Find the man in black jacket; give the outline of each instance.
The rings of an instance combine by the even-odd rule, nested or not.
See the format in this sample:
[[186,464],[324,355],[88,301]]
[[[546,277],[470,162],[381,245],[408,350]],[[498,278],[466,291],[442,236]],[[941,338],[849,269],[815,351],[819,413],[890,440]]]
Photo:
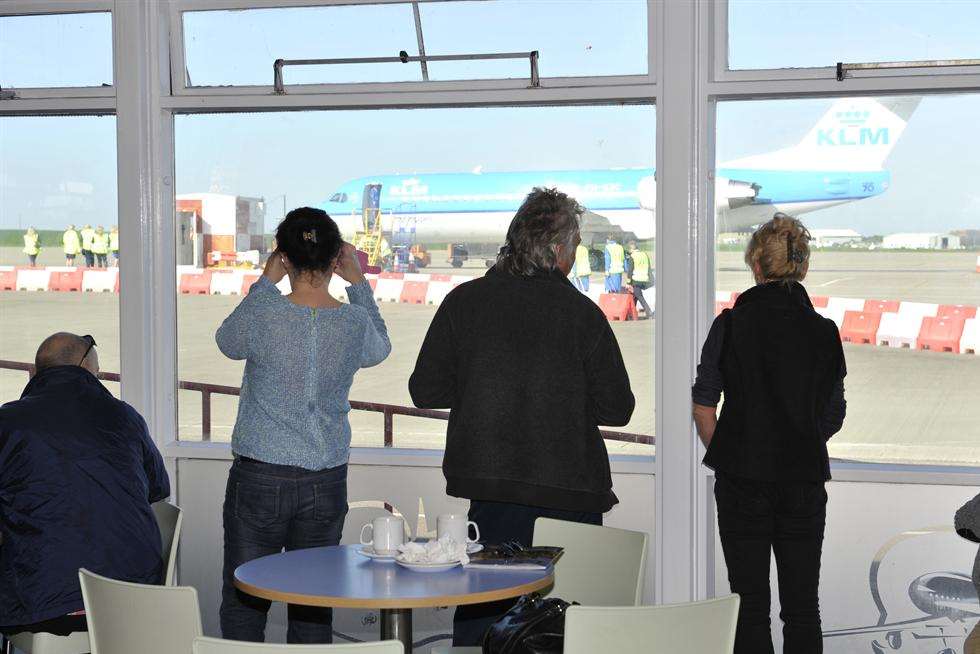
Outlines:
[[36,371],[19,400],[0,406],[0,620],[2,633],[47,632],[62,635],[87,629],[77,571],[83,567],[111,578],[142,583],[162,582],[161,537],[150,504],[170,496],[169,480],[160,454],[149,435],[145,421],[130,405],[114,398],[97,379],[98,359],[94,339],[60,332],[44,340],[36,355]]
[[[553,189],[533,189],[510,224],[505,248],[486,276],[455,288],[441,305],[429,329],[408,386],[416,407],[451,409],[443,467],[449,495],[471,499],[469,518],[477,523],[487,544],[515,541],[531,545],[534,521],[541,516],[596,525],[618,500],[613,493],[608,456],[598,425],[623,426],[629,422],[635,403],[620,350],[606,317],[588,297],[577,291],[567,278],[575,259],[582,209],[575,200]],[[455,645],[477,645],[489,624],[509,607],[507,602],[457,609],[454,638]]]

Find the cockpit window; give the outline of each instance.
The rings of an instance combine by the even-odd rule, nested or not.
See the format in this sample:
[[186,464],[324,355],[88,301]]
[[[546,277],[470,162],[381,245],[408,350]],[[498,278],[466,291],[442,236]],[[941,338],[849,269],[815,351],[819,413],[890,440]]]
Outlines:
[[348,198],[347,193],[336,193],[328,200],[331,202],[347,202]]

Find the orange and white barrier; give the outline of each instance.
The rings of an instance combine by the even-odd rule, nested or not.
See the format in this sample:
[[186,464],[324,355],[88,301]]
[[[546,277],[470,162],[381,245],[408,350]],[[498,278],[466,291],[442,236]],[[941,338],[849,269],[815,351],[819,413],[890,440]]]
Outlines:
[[980,318],[972,318],[965,321],[964,328],[960,344],[960,353],[977,355],[980,354]]

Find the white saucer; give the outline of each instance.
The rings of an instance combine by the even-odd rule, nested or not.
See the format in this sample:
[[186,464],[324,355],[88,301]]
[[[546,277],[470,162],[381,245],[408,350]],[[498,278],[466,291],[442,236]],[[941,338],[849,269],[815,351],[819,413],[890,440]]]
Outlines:
[[474,554],[479,552],[483,550],[484,546],[479,543],[467,543],[467,554]]
[[400,552],[394,551],[383,553],[376,552],[370,545],[361,545],[354,548],[357,553],[373,560],[384,561],[394,561]]
[[395,558],[395,562],[399,565],[413,571],[418,572],[430,573],[447,571],[461,565],[460,561],[445,563],[409,563]]

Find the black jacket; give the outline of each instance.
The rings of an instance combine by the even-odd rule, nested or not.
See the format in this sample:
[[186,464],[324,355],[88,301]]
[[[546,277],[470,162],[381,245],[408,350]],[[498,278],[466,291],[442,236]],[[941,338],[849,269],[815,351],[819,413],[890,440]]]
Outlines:
[[620,350],[605,316],[589,298],[577,291],[559,271],[530,277],[516,276],[493,268],[483,277],[455,288],[442,303],[428,331],[408,386],[416,407],[451,409],[443,467],[448,493],[453,496],[583,512],[606,512],[618,501],[612,490],[608,455],[597,425],[622,426],[629,422],[635,403]]
[[0,530],[4,539],[0,547],[0,624],[6,627],[36,623],[83,609],[77,570],[82,567],[112,578],[143,583],[158,583],[162,580],[161,537],[150,504],[170,496],[169,482],[160,453],[150,438],[144,420],[131,406],[113,397],[92,374],[76,365],[44,369],[29,382],[20,400],[0,406]]
[[739,296],[734,308],[723,313],[725,325],[721,364],[725,402],[713,437],[703,462],[715,470],[749,479],[771,482],[800,481],[822,481],[831,479],[826,441],[829,436],[822,424],[836,387],[845,373],[844,355],[836,323],[815,313],[804,286],[797,284],[768,283],[754,287]]

